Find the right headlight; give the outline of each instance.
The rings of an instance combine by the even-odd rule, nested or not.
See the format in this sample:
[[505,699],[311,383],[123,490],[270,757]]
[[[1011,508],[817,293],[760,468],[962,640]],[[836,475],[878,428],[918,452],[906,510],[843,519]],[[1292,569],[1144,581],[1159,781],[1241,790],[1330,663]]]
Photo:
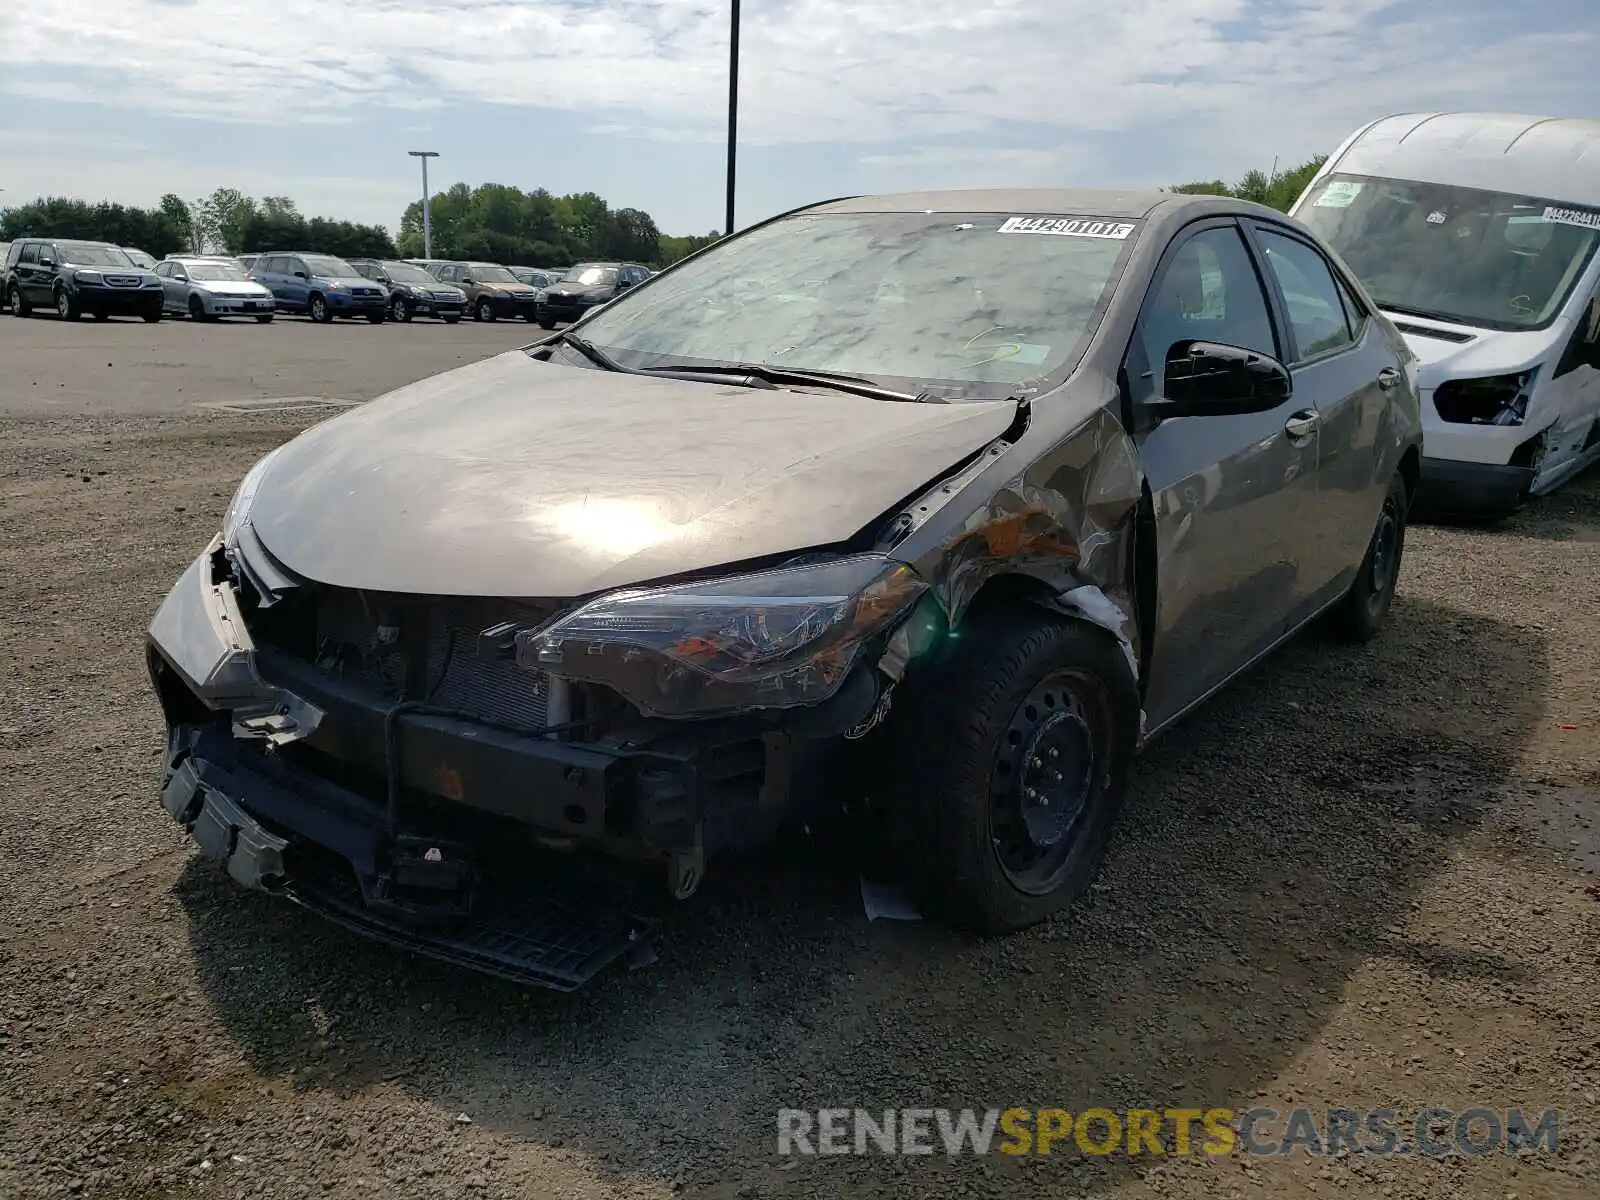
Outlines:
[[891,628],[927,589],[908,566],[877,555],[860,556],[658,588],[630,589],[600,596],[545,627],[518,636],[518,662],[564,679],[608,685],[649,716],[682,717],[756,708],[786,708],[824,702],[836,692],[867,641]]
[[271,451],[255,463],[245,475],[225,513],[221,532],[224,544],[232,547],[238,531],[246,519],[268,465],[282,447]]

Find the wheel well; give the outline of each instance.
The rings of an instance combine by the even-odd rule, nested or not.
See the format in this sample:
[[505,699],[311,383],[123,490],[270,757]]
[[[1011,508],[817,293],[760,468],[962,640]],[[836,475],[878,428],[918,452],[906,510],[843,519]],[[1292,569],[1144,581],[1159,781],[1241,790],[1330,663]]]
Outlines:
[[1417,447],[1408,447],[1398,467],[1406,486],[1408,506],[1414,500],[1420,478],[1420,452]]

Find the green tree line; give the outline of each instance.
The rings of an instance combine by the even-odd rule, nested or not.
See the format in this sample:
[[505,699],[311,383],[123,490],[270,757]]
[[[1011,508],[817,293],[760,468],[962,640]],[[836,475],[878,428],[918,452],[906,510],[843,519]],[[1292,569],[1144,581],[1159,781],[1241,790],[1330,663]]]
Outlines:
[[1221,180],[1200,181],[1171,186],[1168,190],[1175,193],[1229,196],[1252,201],[1286,212],[1303,191],[1327,159],[1327,155],[1318,155],[1280,174],[1274,169],[1271,173],[1254,170],[1247,172],[1237,183],[1230,185]]
[[[411,203],[402,216],[398,240],[383,227],[302,214],[291,197],[253,197],[223,186],[206,197],[190,201],[169,192],[151,210],[105,201],[97,203],[63,197],[44,197],[0,212],[0,241],[41,235],[103,241],[138,248],[158,257],[180,252],[246,253],[290,248],[350,257],[420,257],[424,249],[421,201]],[[526,191],[506,184],[456,185],[429,198],[434,256],[516,264],[562,266],[589,259],[636,261],[660,267],[669,265],[719,239],[719,232],[686,236],[662,235],[649,213],[633,208],[613,209],[593,191],[556,196],[543,188]],[[1251,170],[1233,185],[1219,179],[1174,185],[1167,190],[1177,193],[1230,195],[1287,211],[1327,157],[1318,156],[1283,172]]]

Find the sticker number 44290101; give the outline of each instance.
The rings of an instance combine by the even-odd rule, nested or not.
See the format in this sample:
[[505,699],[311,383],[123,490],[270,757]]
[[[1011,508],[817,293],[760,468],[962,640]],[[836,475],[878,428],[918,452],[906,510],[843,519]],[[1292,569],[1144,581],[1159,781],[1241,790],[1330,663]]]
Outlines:
[[1007,218],[998,229],[998,233],[1022,233],[1120,240],[1126,240],[1135,228],[1135,223],[1078,218],[1058,218],[1013,216]]

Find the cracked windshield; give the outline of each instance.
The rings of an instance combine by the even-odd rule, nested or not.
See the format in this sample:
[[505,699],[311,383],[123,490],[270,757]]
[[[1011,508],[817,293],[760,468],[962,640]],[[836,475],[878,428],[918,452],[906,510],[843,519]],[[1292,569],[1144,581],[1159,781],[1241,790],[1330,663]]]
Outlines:
[[765,363],[789,368],[843,372],[884,379],[943,383],[952,396],[993,394],[975,385],[1017,386],[1060,374],[1075,364],[1097,319],[1102,297],[1134,235],[1135,222],[1091,222],[1100,235],[1052,236],[1062,219],[1027,220],[993,215],[845,214],[787,218],[730,241],[586,323],[582,335],[632,367],[662,363]]

